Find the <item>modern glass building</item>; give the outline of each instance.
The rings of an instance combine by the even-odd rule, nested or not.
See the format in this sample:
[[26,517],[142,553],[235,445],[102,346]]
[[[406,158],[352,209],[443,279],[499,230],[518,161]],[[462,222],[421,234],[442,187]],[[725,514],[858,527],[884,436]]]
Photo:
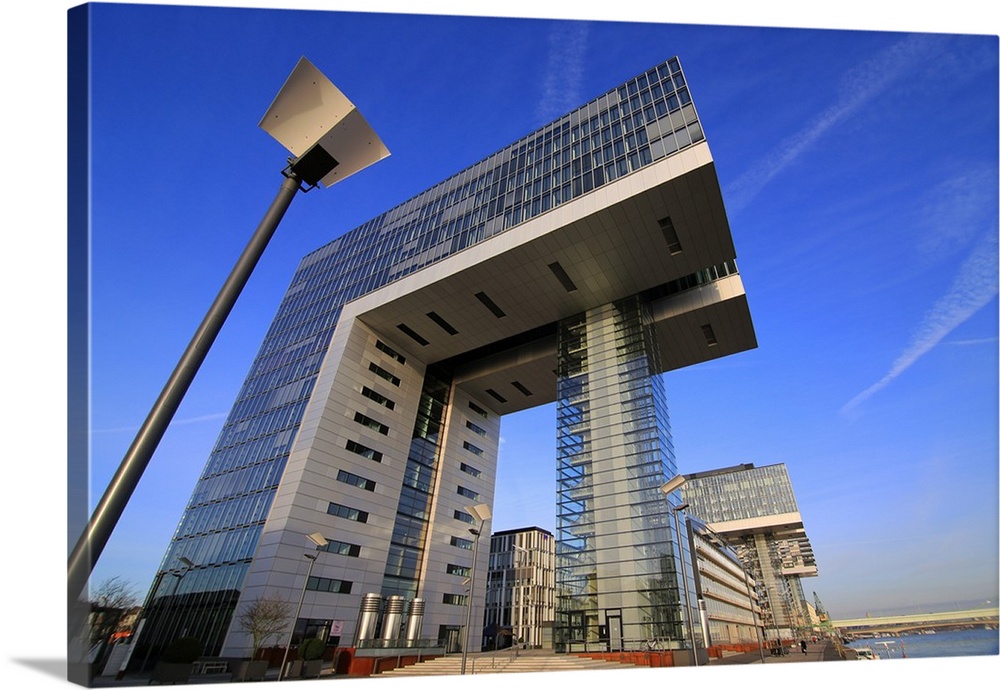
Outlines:
[[718,534],[735,550],[757,585],[764,627],[771,639],[798,637],[801,630],[811,628],[812,622],[801,582],[802,577],[816,576],[818,572],[810,543],[806,535],[786,466],[781,463],[760,467],[748,464],[685,475],[687,480],[681,489],[685,502],[689,503],[691,512]]
[[[465,620],[465,572],[486,573],[488,550],[475,551],[467,507],[493,502],[501,416],[544,403],[558,404],[557,611],[554,636],[560,650],[610,636],[621,646],[655,635],[682,642],[691,613],[679,607],[677,571],[682,551],[658,487],[676,472],[661,372],[757,347],[711,153],[678,59],[672,57],[307,255],[296,271],[188,503],[146,601],[147,623],[139,643],[155,651],[179,633],[200,637],[208,654],[247,655],[250,641],[233,614],[264,596],[304,601],[294,637],[319,634],[339,644],[365,644],[372,635],[388,641],[402,635],[401,617],[370,613],[361,621],[361,603],[398,597],[425,607],[418,636],[455,645]],[[472,620],[483,620],[482,590],[475,591]],[[317,555],[306,536],[317,532],[329,542]],[[481,631],[476,625],[469,646],[477,650]]]

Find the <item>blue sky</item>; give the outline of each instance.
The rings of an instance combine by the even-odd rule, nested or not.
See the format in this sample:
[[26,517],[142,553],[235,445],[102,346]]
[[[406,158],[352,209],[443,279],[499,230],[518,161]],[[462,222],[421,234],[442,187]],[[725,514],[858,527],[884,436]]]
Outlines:
[[[617,15],[587,22],[500,18],[499,14],[542,16],[540,6],[488,10],[483,18],[135,5],[100,5],[93,28],[92,323],[91,487],[95,504],[233,263],[280,184],[286,153],[256,123],[300,55],[308,57],[353,100],[392,151],[392,157],[330,189],[298,196],[200,371],[95,570],[94,581],[121,575],[144,594],[296,264],[304,254],[675,53],[681,58],[718,170],[759,343],[756,350],[665,376],[679,469],[688,473],[746,462],[787,464],[821,576],[803,581],[808,595],[816,591],[834,618],[969,605],[997,600],[998,484],[998,196],[997,29],[968,12],[954,14],[966,24],[939,24],[940,17],[868,18],[865,31],[754,28],[751,24],[854,27],[849,15],[807,19],[779,14]],[[504,419],[494,530],[533,524],[555,528],[554,411],[548,407]],[[29,432],[17,455],[31,471],[64,472],[50,423],[64,408],[29,377],[13,422]],[[56,214],[16,257],[20,291],[55,268],[33,258],[60,241],[65,217]],[[61,362],[59,350],[30,340],[18,344],[18,362],[28,355]],[[48,40],[59,45],[62,14],[47,13],[24,28],[50,26]],[[47,140],[43,117],[37,134],[25,138],[32,154]],[[15,545],[35,553],[43,542],[27,532]],[[992,35],[904,33],[895,29],[979,32]],[[55,314],[66,307],[59,293],[49,296]],[[61,495],[50,495],[47,513],[59,510]],[[350,10],[386,6],[324,3]],[[38,214],[55,212],[42,197]],[[16,318],[34,322],[18,303]],[[62,85],[62,62],[50,71]]]

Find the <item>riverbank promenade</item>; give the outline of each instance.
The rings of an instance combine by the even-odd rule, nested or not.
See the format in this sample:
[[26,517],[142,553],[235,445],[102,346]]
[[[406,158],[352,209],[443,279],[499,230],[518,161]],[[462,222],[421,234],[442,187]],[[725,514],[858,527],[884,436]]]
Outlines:
[[822,640],[815,643],[808,643],[804,655],[798,646],[786,647],[786,653],[779,655],[772,655],[766,652],[763,656],[763,663],[760,653],[756,652],[727,656],[722,658],[714,658],[709,661],[710,666],[737,664],[771,664],[825,661],[838,661],[842,660],[834,642],[830,640]]

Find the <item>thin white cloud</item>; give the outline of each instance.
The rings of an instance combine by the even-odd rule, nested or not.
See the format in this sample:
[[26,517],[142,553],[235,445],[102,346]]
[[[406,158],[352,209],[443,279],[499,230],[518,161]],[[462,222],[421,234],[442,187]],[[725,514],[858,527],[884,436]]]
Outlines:
[[935,260],[956,250],[963,250],[974,241],[985,214],[994,214],[996,206],[996,189],[985,180],[996,180],[996,169],[989,169],[984,166],[967,166],[964,170],[958,172],[938,185],[929,194],[920,211],[922,233],[917,242],[916,248],[920,256],[929,260]]
[[998,293],[998,280],[997,263],[998,241],[997,229],[995,225],[979,242],[962,265],[955,280],[948,290],[931,308],[912,337],[909,345],[895,361],[888,372],[877,382],[857,395],[841,408],[842,414],[850,413],[865,401],[888,385],[956,328],[992,300]]
[[[185,425],[217,420],[226,416],[226,413],[213,413],[209,414],[185,419],[171,420],[171,425]],[[91,430],[91,434],[112,434],[128,432],[136,432],[139,427],[132,426],[128,427],[123,427]]]
[[745,208],[768,183],[791,165],[825,134],[846,120],[899,79],[928,62],[932,39],[925,36],[912,36],[895,43],[845,76],[841,99],[830,106],[804,128],[786,139],[767,156],[754,165],[736,180],[729,191],[727,204],[733,211]]
[[536,117],[543,122],[547,122],[574,108],[582,98],[579,94],[584,74],[583,59],[585,55],[589,31],[588,23],[580,21],[558,22],[548,38],[549,49],[542,82],[542,95],[536,109]]

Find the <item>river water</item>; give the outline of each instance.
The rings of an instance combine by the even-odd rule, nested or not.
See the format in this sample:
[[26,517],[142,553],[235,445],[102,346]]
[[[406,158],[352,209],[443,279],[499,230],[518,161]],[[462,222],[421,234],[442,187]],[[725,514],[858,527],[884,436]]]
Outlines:
[[905,658],[922,658],[997,655],[1000,644],[1000,637],[997,630],[971,629],[969,630],[941,631],[934,634],[913,635],[857,640],[848,645],[853,648],[869,648],[882,659],[900,659],[905,654]]

